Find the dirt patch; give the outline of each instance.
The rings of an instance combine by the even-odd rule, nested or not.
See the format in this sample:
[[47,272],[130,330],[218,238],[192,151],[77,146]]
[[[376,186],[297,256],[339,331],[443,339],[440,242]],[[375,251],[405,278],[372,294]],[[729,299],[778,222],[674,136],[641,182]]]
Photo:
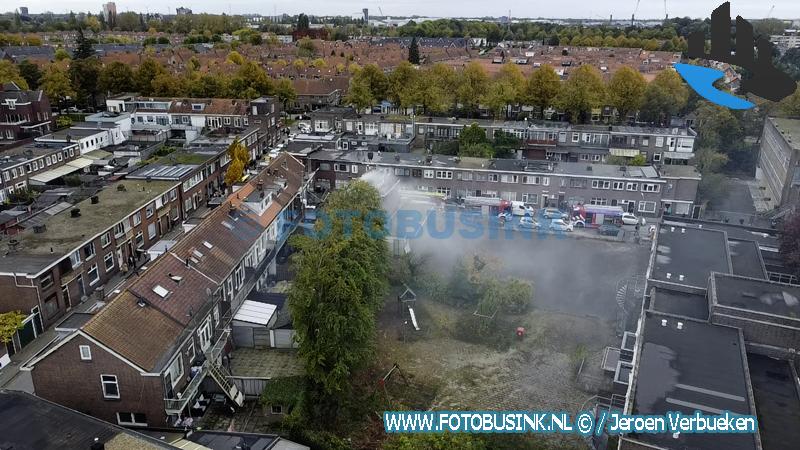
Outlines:
[[[603,348],[615,340],[611,326],[596,319],[576,317],[555,313],[535,311],[519,316],[517,321],[527,328],[525,338],[515,340],[507,351],[498,351],[488,346],[466,342],[453,338],[453,327],[458,325],[454,319],[460,311],[440,304],[419,302],[414,310],[424,311],[424,316],[432,322],[420,324],[427,329],[411,340],[404,341],[394,332],[381,333],[379,340],[379,352],[389,368],[395,361],[407,377],[422,385],[439,387],[429,407],[435,409],[538,410],[549,409],[575,411],[593,392],[586,392],[574,381],[581,361],[601,352]],[[382,325],[394,314],[384,314],[381,321]]]

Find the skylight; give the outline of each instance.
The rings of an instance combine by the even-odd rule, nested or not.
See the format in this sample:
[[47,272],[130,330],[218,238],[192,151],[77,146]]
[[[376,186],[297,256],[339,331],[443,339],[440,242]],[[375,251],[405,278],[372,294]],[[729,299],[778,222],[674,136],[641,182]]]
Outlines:
[[153,292],[154,292],[162,298],[166,298],[169,294],[169,291],[165,288],[160,285],[156,285],[156,286],[152,288]]
[[213,248],[213,245],[207,241],[203,241],[203,244],[206,248],[211,249]]

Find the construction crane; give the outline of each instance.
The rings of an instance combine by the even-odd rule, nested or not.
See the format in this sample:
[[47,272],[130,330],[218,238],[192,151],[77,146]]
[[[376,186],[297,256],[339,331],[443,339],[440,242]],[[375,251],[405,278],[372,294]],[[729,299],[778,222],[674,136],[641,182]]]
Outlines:
[[631,26],[634,26],[635,19],[635,15],[638,11],[638,9],[641,0],[637,0],[636,5],[631,18]]
[[772,5],[766,17],[767,19],[771,18],[773,11],[774,13],[775,5]]

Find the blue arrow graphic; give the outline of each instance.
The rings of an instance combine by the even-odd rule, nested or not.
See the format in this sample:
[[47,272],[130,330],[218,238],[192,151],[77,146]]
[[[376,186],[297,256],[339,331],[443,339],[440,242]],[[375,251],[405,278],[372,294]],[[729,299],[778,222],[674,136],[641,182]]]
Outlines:
[[755,104],[735,96],[719,90],[714,87],[713,83],[724,76],[723,72],[716,69],[679,63],[674,65],[677,71],[682,77],[700,96],[713,103],[732,109],[742,110],[752,108]]

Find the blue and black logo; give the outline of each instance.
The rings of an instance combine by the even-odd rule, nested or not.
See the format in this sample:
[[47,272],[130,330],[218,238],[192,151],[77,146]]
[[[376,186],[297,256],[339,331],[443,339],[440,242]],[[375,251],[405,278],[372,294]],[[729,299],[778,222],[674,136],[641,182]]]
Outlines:
[[[711,46],[709,55],[705,53],[705,33],[701,31],[692,32],[688,39],[688,58],[698,58],[723,62],[746,69],[752,77],[743,80],[741,87],[745,92],[750,92],[763,98],[778,102],[796,90],[796,83],[785,73],[776,68],[772,63],[772,45],[767,39],[760,37],[754,42],[753,26],[739,15],[736,19],[736,37],[735,52],[731,48],[731,33],[730,2],[725,2],[713,11],[711,18]],[[748,109],[754,107],[753,103],[717,89],[713,84],[724,76],[723,72],[717,69],[687,64],[676,64],[675,68],[688,84],[701,96],[709,101],[731,109]]]

